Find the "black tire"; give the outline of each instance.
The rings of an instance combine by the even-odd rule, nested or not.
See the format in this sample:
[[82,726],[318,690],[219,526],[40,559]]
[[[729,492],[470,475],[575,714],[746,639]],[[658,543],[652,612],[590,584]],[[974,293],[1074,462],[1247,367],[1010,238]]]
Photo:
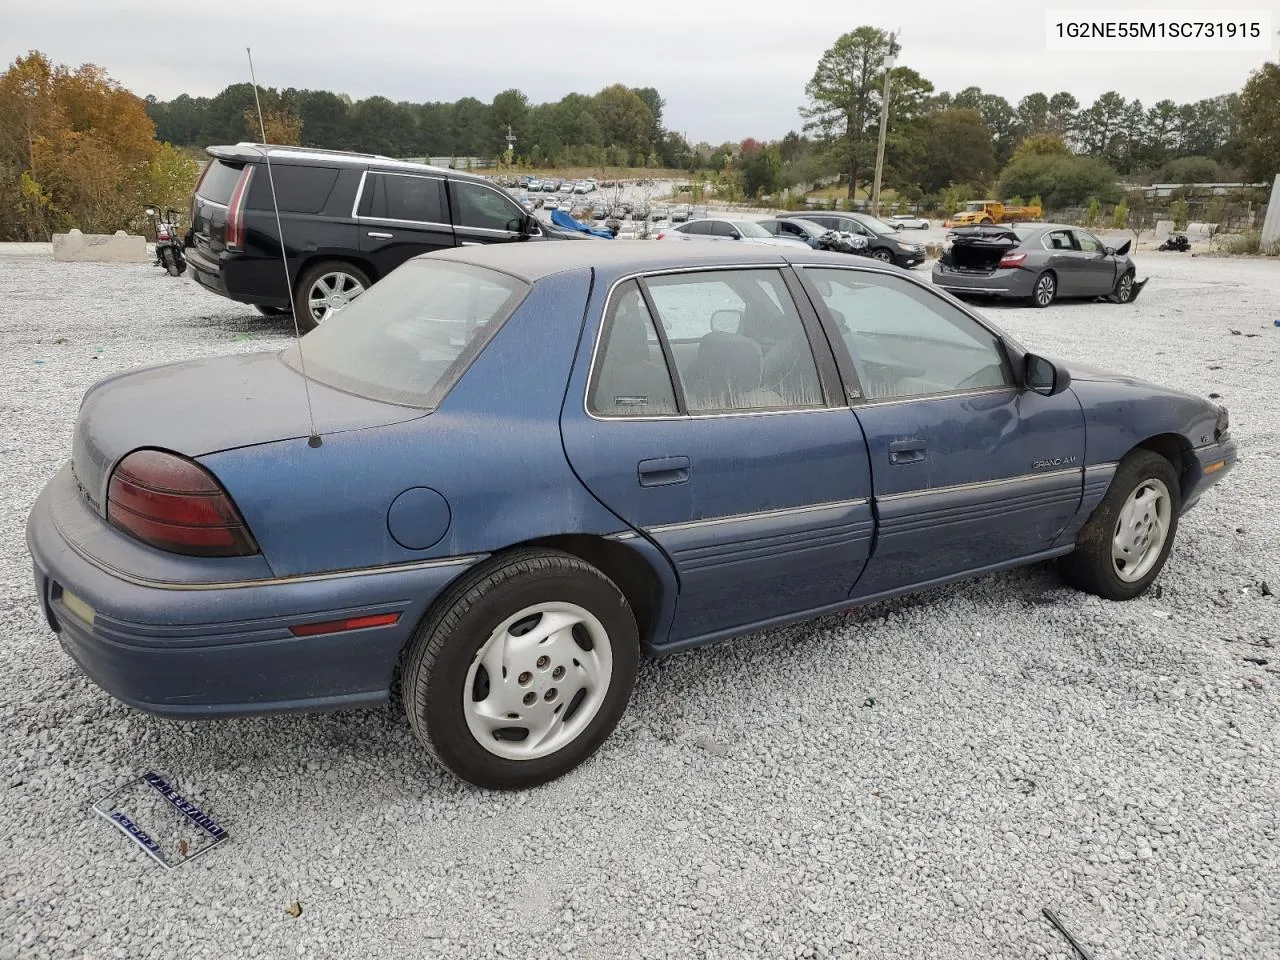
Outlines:
[[980,223],[983,225],[994,225],[994,221],[991,217],[986,217],[981,219]]
[[[1111,600],[1121,601],[1135,598],[1145,592],[1163,569],[1176,537],[1181,499],[1179,476],[1168,459],[1150,450],[1139,449],[1130,452],[1120,463],[1107,493],[1077,536],[1075,551],[1059,560],[1060,572],[1067,583],[1083,591]],[[1141,487],[1151,485],[1153,480],[1163,485],[1170,500],[1165,538],[1153,563],[1139,579],[1126,580],[1117,572],[1117,563],[1113,558],[1113,541],[1119,531],[1122,509],[1130,497]]]
[[1135,273],[1131,267],[1118,279],[1110,297],[1115,303],[1126,304],[1132,300],[1134,279]]
[[371,286],[371,282],[363,270],[349,263],[341,261],[322,261],[308,267],[299,277],[296,285],[295,296],[299,328],[303,333],[312,330],[322,322],[310,299],[310,292],[314,284],[323,277],[329,274],[338,274],[349,278],[365,290]]
[[178,264],[176,256],[172,250],[168,248],[162,248],[160,254],[161,260],[166,270],[170,276],[177,277],[181,275],[182,271]]
[[269,306],[255,305],[255,309],[262,315],[268,317],[281,317],[290,315],[290,311],[288,308]]
[[[401,697],[414,734],[436,760],[461,779],[480,787],[505,790],[530,788],[558,778],[590,757],[616,727],[629,702],[639,663],[639,642],[636,621],[624,594],[602,572],[574,556],[554,550],[519,549],[499,557],[463,578],[447,591],[424,620],[410,644],[401,677]],[[501,623],[529,606],[549,601],[572,603],[591,613],[605,629],[612,655],[612,674],[596,714],[576,737],[549,755],[528,759],[509,759],[490,752],[470,730],[463,705],[469,668]],[[561,721],[569,719],[574,709],[571,702]]]
[[894,258],[892,252],[882,247],[871,252],[871,257],[883,263],[893,263]]
[[1033,292],[1030,298],[1031,305],[1038,308],[1045,308],[1052,304],[1057,296],[1056,275],[1051,271],[1045,271],[1038,275],[1033,285]]

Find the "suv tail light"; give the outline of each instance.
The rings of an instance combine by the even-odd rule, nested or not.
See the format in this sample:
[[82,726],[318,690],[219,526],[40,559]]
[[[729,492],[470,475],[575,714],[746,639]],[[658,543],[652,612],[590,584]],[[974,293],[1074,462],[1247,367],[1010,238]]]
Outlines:
[[1009,268],[1019,266],[1026,260],[1027,253],[1009,253],[1004,255],[998,264],[998,268]]
[[258,553],[258,547],[235,506],[215,478],[194,461],[161,450],[143,449],[127,455],[116,467],[109,482],[106,513],[109,523],[140,540],[160,549],[186,555],[212,557],[246,556]]
[[254,169],[252,165],[246,164],[242,169],[238,180],[229,200],[227,211],[227,226],[225,243],[228,248],[237,249],[243,247],[244,233],[244,209],[250,180]]

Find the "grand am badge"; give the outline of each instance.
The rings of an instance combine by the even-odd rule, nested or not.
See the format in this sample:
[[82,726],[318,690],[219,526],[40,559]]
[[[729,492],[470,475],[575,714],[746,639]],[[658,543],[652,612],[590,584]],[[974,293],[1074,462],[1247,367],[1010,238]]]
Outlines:
[[1069,457],[1037,460],[1033,462],[1032,467],[1035,470],[1039,470],[1068,467],[1074,466],[1077,462],[1077,457]]

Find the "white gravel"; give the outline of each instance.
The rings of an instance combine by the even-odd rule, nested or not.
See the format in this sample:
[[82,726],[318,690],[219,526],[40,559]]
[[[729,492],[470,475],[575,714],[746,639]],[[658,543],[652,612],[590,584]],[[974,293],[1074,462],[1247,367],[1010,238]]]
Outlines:
[[[486,794],[461,785],[428,764],[401,719],[384,711],[208,723],[163,722],[119,706],[81,676],[47,630],[32,593],[23,522],[39,488],[65,459],[79,397],[94,379],[138,364],[283,345],[290,330],[148,266],[57,265],[41,252],[0,256],[0,762],[0,958],[439,957],[673,957],[1069,958],[1069,946],[1040,914],[1051,905],[1098,958],[1272,958],[1280,956],[1280,742],[1280,598],[1262,596],[1263,579],[1279,592],[1280,402],[1274,363],[1280,341],[1280,263],[1143,254],[1154,280],[1134,306],[1060,305],[1045,311],[992,308],[1009,331],[1040,349],[1224,397],[1242,453],[1239,468],[1184,521],[1175,553],[1153,596],[1123,605],[1066,590],[1047,567],[1016,571],[646,664],[624,724],[593,761],[558,783],[521,795]],[[231,841],[168,875],[88,809],[91,801],[148,768],[168,776],[229,827]]]

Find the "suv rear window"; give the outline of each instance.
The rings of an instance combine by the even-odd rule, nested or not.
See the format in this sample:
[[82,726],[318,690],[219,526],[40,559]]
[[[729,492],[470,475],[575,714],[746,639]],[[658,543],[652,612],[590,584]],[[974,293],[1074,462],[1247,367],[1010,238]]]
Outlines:
[[531,285],[505,274],[464,263],[419,258],[396,269],[284,353],[285,363],[300,370],[298,352],[301,348],[307,376],[342,390],[386,402],[427,409],[436,407],[530,290]]
[[[281,213],[316,214],[323,210],[340,172],[335,168],[289,165],[272,161],[271,170],[275,183],[276,197]],[[271,186],[265,166],[252,178],[247,205],[249,209],[272,211]]]
[[196,194],[204,199],[224,206],[228,204],[244,165],[233,165],[220,160],[212,160],[206,169]]

